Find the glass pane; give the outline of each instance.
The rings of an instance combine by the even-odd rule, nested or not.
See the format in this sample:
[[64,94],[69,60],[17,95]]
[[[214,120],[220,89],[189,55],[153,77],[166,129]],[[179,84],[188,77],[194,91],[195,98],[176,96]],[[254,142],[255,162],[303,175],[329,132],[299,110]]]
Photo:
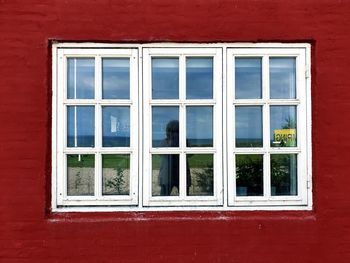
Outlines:
[[102,157],[102,180],[103,185],[102,194],[105,195],[129,195],[130,179],[130,155],[126,154],[103,154]]
[[179,154],[163,154],[161,155],[152,155],[152,196],[179,196]]
[[297,195],[297,154],[271,154],[271,196],[288,195]]
[[191,155],[187,154],[186,158],[187,164],[187,195],[192,196],[213,196],[214,181],[213,162],[213,154],[197,154]]
[[179,99],[179,58],[152,58],[152,99]]
[[179,147],[179,107],[175,106],[176,107],[166,107],[156,106],[152,108],[152,147]]
[[236,192],[237,196],[263,196],[263,155],[251,154],[243,154],[241,155],[236,155]]
[[67,109],[68,121],[67,126],[68,124],[67,131],[68,131],[67,138],[67,147],[94,147],[95,133],[94,128],[95,128],[94,124],[95,115],[95,111],[94,106],[68,106]]
[[95,155],[86,155],[77,154],[73,155],[67,155],[67,196],[94,195],[94,184],[95,162]]
[[186,120],[186,133],[187,139],[186,143],[187,147],[213,147],[213,108],[210,106],[189,106],[185,108],[187,113]]
[[130,62],[129,58],[103,58],[102,61],[102,74],[103,82],[102,99],[130,99]]
[[262,97],[262,62],[261,58],[236,58],[235,61],[235,99],[258,99]]
[[297,125],[296,106],[270,106],[270,123],[271,147],[297,147]]
[[186,99],[213,99],[213,58],[186,58]]
[[95,63],[94,58],[67,58],[67,84],[68,88],[67,95],[68,99],[94,99],[95,73]]
[[108,106],[102,107],[103,123],[103,134],[102,143],[103,147],[130,147],[130,108],[126,106],[122,107],[116,106]]
[[262,117],[262,106],[237,106],[235,109],[236,141],[236,147],[262,147],[263,145]]
[[296,68],[295,58],[270,58],[269,62],[270,74],[270,98],[275,99],[291,99],[296,98],[296,71],[295,66]]

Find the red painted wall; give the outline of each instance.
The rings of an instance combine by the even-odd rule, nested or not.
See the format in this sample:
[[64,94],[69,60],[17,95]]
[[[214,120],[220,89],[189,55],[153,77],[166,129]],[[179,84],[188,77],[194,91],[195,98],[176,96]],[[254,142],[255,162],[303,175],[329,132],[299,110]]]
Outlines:
[[[52,1],[38,0],[17,1],[13,0],[0,0],[0,262],[350,262],[350,157],[349,153],[350,105],[350,1],[298,0],[294,1],[212,0],[126,0],[71,0]],[[129,213],[51,214],[49,210],[50,194],[50,171],[51,75],[50,40],[72,41],[128,42],[174,41],[178,42],[255,41],[309,42],[313,44],[312,57],[312,87],[314,212],[229,212]]]

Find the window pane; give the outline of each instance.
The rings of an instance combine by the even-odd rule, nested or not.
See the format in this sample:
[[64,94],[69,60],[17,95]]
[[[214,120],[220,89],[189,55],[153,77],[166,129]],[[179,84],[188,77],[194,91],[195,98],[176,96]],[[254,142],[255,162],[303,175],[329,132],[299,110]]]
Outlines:
[[262,62],[261,58],[236,58],[235,61],[235,99],[258,99],[262,97]]
[[179,58],[152,58],[152,99],[179,99]]
[[129,195],[130,177],[130,155],[126,154],[103,154],[102,157],[102,180],[103,185],[102,194],[105,195]]
[[94,184],[95,162],[95,155],[86,155],[77,154],[73,155],[67,155],[67,196],[94,195]]
[[152,196],[179,196],[179,154],[162,154],[160,155],[152,155]]
[[211,106],[189,106],[185,108],[187,113],[186,120],[186,125],[187,147],[213,147],[213,110]]
[[67,109],[68,121],[67,126],[68,124],[67,132],[68,130],[67,141],[67,147],[94,147],[95,133],[94,129],[95,113],[94,106],[68,106]]
[[236,155],[236,192],[237,196],[263,196],[263,155],[251,154],[243,154],[241,155]]
[[186,99],[213,99],[213,58],[186,58]]
[[296,73],[295,66],[296,68],[295,58],[270,58],[269,66],[270,70],[270,98],[275,99],[292,99],[296,97]]
[[271,154],[271,196],[288,195],[297,195],[297,154]]
[[94,58],[67,58],[67,65],[68,69],[67,76],[68,82],[67,84],[68,88],[67,95],[68,99],[94,99],[95,73],[95,63]]
[[187,154],[186,159],[187,157],[187,195],[192,196],[213,196],[214,181],[213,162],[213,154],[195,154],[193,155]]
[[103,58],[102,61],[102,74],[103,82],[102,99],[130,99],[130,62],[129,58]]
[[236,106],[235,110],[236,140],[236,147],[262,147],[263,145],[262,117],[262,106]]
[[179,107],[175,106],[176,107],[166,107],[156,106],[152,108],[152,147],[179,147]]
[[270,106],[270,125],[271,147],[297,147],[297,125],[296,106]]
[[124,107],[116,106],[108,106],[102,107],[103,123],[103,136],[102,141],[103,147],[130,147],[130,108],[125,106]]

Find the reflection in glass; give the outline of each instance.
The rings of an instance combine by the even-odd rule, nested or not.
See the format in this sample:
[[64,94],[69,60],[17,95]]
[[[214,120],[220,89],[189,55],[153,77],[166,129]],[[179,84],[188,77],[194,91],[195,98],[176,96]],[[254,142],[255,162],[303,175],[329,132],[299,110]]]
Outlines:
[[269,62],[270,76],[270,99],[292,99],[296,97],[296,73],[295,66],[296,68],[295,58],[270,58]]
[[213,196],[214,183],[213,160],[213,154],[195,154],[186,156],[187,164],[187,195],[192,196]]
[[103,182],[102,193],[104,195],[129,195],[130,177],[130,154],[103,154],[102,157],[102,184]]
[[94,99],[95,73],[95,65],[94,58],[67,58],[67,88],[68,86],[67,95],[67,99]]
[[186,109],[187,116],[186,117],[186,125],[187,147],[213,147],[213,108],[210,106],[187,106]]
[[156,155],[152,155],[152,196],[179,196],[179,154],[158,154]]
[[297,195],[297,154],[271,154],[271,196],[290,195]]
[[102,99],[130,99],[130,71],[129,66],[130,68],[130,62],[129,58],[102,58]]
[[152,99],[179,99],[179,58],[152,58]]
[[189,57],[186,60],[186,99],[212,99],[213,95],[213,58]]
[[272,147],[297,147],[297,125],[296,106],[270,106],[270,133],[271,139],[270,137]]
[[258,99],[262,97],[262,62],[261,58],[236,58],[235,61],[235,99]]
[[171,107],[153,106],[152,109],[152,147],[179,147],[179,107],[175,106]]
[[263,155],[253,154],[240,154],[236,156],[236,192],[237,196],[263,196]]
[[67,126],[68,124],[67,130],[68,134],[67,135],[67,147],[94,147],[94,141],[95,137],[94,124],[95,113],[94,106],[68,106],[67,109],[68,120]]
[[236,140],[236,147],[263,147],[262,124],[262,106],[236,106],[235,110]]
[[95,156],[90,154],[91,155],[87,155],[76,154],[72,155],[67,155],[67,195],[71,196],[94,195],[94,182],[95,160]]
[[106,106],[102,107],[103,125],[103,136],[102,141],[103,147],[130,147],[130,108],[127,106]]

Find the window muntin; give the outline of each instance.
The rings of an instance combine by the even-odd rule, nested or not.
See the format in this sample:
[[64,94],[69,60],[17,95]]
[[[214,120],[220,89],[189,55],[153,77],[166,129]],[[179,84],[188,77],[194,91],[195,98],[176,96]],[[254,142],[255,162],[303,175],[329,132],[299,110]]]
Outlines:
[[[163,45],[131,45],[132,49],[119,48],[95,49],[96,45],[88,49],[70,48],[81,45],[59,44],[53,50],[57,60],[57,75],[53,75],[54,88],[53,117],[53,140],[53,175],[53,193],[57,193],[57,199],[53,198],[53,208],[62,211],[64,205],[78,211],[72,206],[119,206],[116,210],[187,210],[199,206],[206,210],[285,209],[310,209],[312,205],[311,193],[310,120],[310,79],[309,75],[310,51],[307,44],[243,44],[236,48],[229,44],[188,45],[177,44],[172,48],[157,48]],[[179,123],[178,147],[152,147],[153,154],[146,158],[144,145],[152,142],[152,132],[151,123],[147,124],[146,119],[152,120],[151,107],[177,107]],[[160,157],[170,160],[176,168],[180,190],[166,196],[157,188],[152,195],[152,182],[160,180],[156,178],[147,178],[147,169],[159,169]],[[117,144],[108,144],[103,147],[103,135],[110,136],[115,127],[115,117],[110,114],[127,108],[130,116],[130,125],[123,133],[130,133],[130,145],[128,150],[126,139],[123,147]],[[158,78],[159,83],[169,82],[169,86],[158,85],[158,98],[150,99],[152,90],[145,90],[148,83],[147,78],[152,84],[152,76],[145,73],[152,73],[152,63],[145,66],[148,54],[158,60],[158,73],[166,73],[168,77]],[[235,166],[253,162],[259,176],[242,179],[236,183],[250,182],[248,189],[236,188],[232,173],[236,171]],[[187,115],[210,116],[204,111],[194,111],[201,108],[213,111],[213,129],[189,129]],[[72,167],[80,171],[86,184],[79,185],[67,195],[68,168]],[[187,174],[188,167],[207,171],[201,186],[189,191],[186,187],[194,176]],[[287,115],[297,120],[288,121],[293,139],[281,146],[286,127],[276,129]],[[224,150],[213,150],[217,134],[218,120],[223,117],[220,124]],[[95,118],[93,130],[90,123],[90,138],[81,133],[84,121],[80,116],[82,110],[87,122]],[[234,79],[235,71],[242,75],[241,80],[252,74],[251,84],[241,81],[241,88],[237,93]],[[224,75],[219,95],[206,84],[218,79],[216,75]],[[110,179],[118,176],[118,180],[125,183],[130,191],[114,187]],[[203,131],[213,135],[213,146],[203,144]],[[255,140],[246,140],[245,135],[252,132],[249,128],[254,123],[258,128],[253,130]],[[206,54],[216,49],[225,54],[224,59]],[[238,69],[233,67],[234,61],[230,60],[230,55],[240,61]],[[217,96],[226,99],[218,111]],[[125,80],[118,87],[111,85],[115,79]],[[138,82],[139,94],[143,99],[135,105]],[[66,129],[65,135],[55,129],[63,125]],[[91,79],[83,85],[78,81],[84,77]],[[217,163],[222,170],[219,176],[215,175]],[[241,120],[244,125],[234,125],[234,119]],[[73,120],[68,124],[68,107]],[[160,128],[158,137],[164,135],[164,128]],[[278,79],[283,80],[284,85],[277,86]],[[221,187],[217,188],[216,180],[221,181]],[[68,133],[72,137],[68,147]],[[137,87],[128,91],[128,85]],[[200,85],[204,88],[199,91],[196,86]],[[244,86],[253,87],[249,92]],[[230,109],[230,101],[236,111]],[[108,117],[104,121],[103,110]],[[124,171],[118,174],[118,166]],[[126,123],[127,113],[122,118]],[[135,127],[142,127],[135,133]],[[130,202],[130,196],[134,196],[134,200]],[[138,62],[144,66],[138,68]],[[149,142],[144,141],[146,136]],[[62,180],[62,171],[65,175]]]

